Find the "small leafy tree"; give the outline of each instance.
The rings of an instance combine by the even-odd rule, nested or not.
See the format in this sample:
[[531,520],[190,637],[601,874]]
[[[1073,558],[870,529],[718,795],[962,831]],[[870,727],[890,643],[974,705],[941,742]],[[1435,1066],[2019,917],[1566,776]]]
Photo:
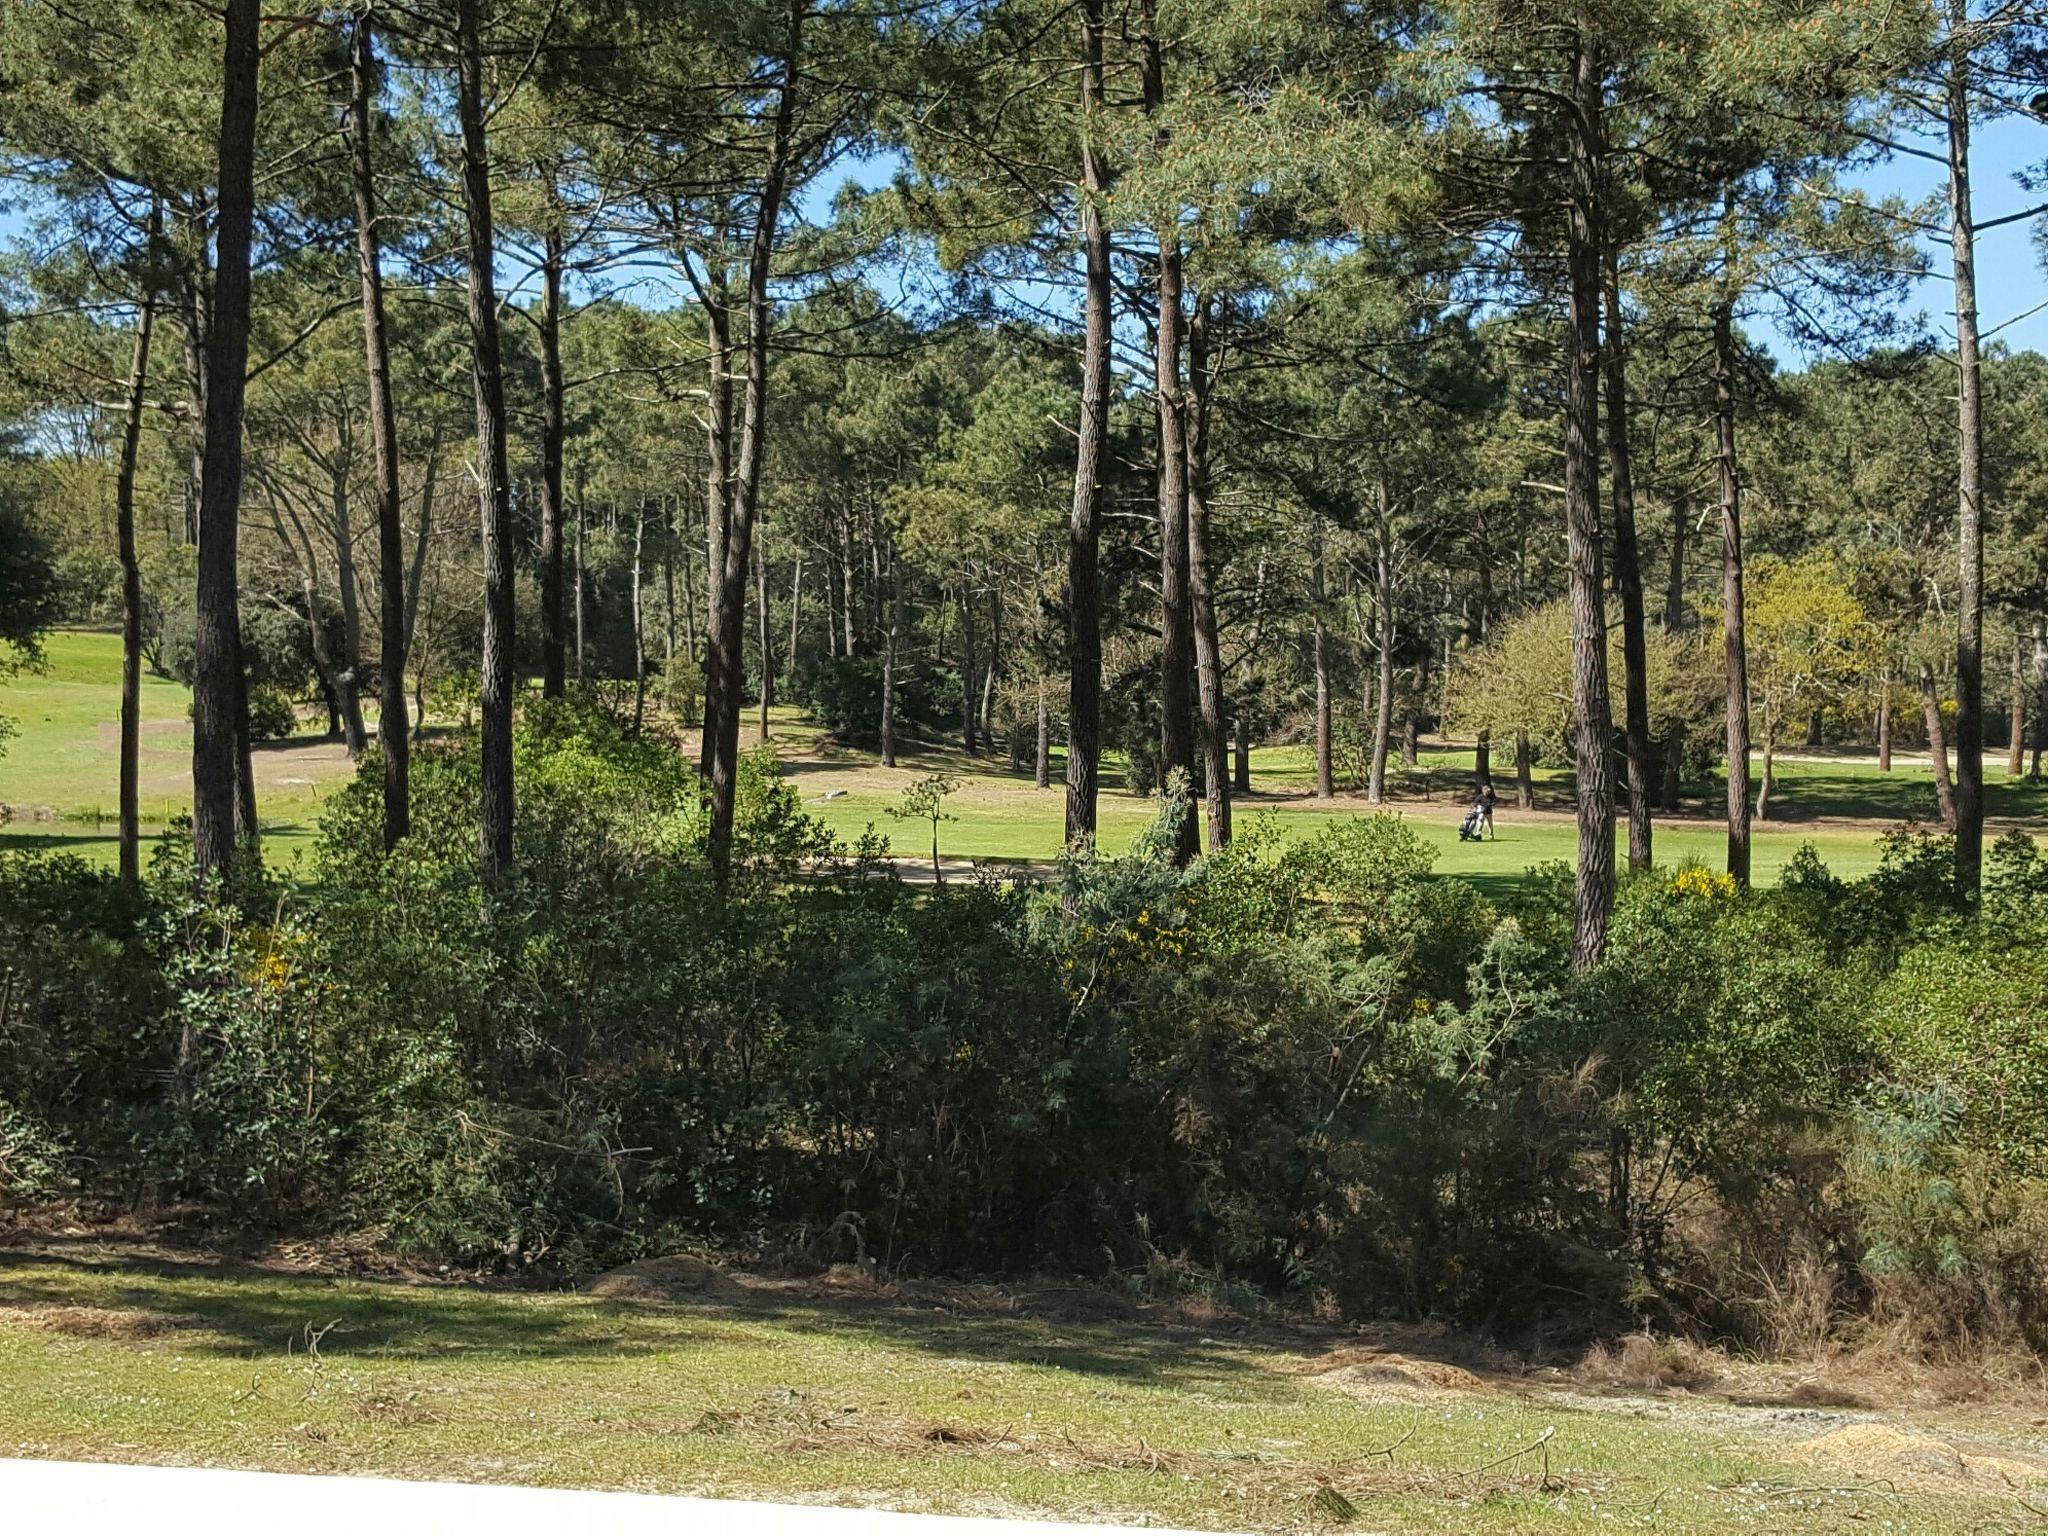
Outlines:
[[1763,764],[1756,809],[1757,819],[1766,819],[1775,783],[1775,753],[1785,721],[1836,705],[1859,689],[1880,666],[1881,638],[1832,557],[1818,553],[1790,562],[1768,556],[1751,562],[1746,619],[1751,706],[1761,725]]
[[943,872],[940,864],[939,823],[956,819],[944,809],[945,800],[961,786],[956,776],[942,771],[917,781],[906,789],[897,806],[891,808],[889,814],[898,820],[927,820],[931,826],[932,863],[936,883],[943,885]]

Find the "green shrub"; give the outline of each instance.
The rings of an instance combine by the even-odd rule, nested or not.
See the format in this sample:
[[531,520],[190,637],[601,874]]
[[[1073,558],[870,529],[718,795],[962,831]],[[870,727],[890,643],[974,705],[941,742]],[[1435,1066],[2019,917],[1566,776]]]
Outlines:
[[[847,740],[874,740],[881,727],[882,664],[878,657],[864,656],[810,660],[795,681],[806,710],[831,732]],[[958,733],[961,717],[961,681],[957,671],[946,667],[900,661],[895,671],[895,728],[906,737],[936,739]]]
[[486,894],[476,873],[477,743],[460,733],[424,745],[413,762],[413,833],[387,854],[375,759],[325,807],[312,884],[194,897],[184,842],[169,837],[140,892],[67,856],[0,855],[0,1194],[11,1200],[197,1198],[242,1221],[376,1226],[405,1247],[481,1264],[605,1265],[681,1239],[912,1269],[1103,1268],[1304,1295],[1349,1316],[1406,1310],[1555,1330],[1658,1321],[1768,1342],[1794,1336],[1767,1301],[1803,1264],[1820,1319],[1860,1305],[2033,1340],[2048,1322],[2048,1067],[2037,1022],[2048,1010],[2048,866],[2024,839],[1999,845],[1980,914],[1955,911],[1925,840],[1899,840],[1874,879],[1841,881],[1806,854],[1778,892],[1746,892],[1694,865],[1625,879],[1604,964],[1584,976],[1570,968],[1570,871],[1548,869],[1501,903],[1432,871],[1431,848],[1398,816],[1348,818],[1295,845],[1254,816],[1231,847],[1176,868],[1179,792],[1124,857],[1068,856],[1044,887],[974,881],[915,891],[863,850],[837,849],[766,751],[742,758],[731,868],[710,869],[701,783],[669,744],[630,735],[590,699],[523,702],[516,725],[517,869]]
[[297,718],[291,699],[280,688],[258,687],[251,690],[249,700],[250,735],[254,741],[269,742],[288,739],[296,732]]

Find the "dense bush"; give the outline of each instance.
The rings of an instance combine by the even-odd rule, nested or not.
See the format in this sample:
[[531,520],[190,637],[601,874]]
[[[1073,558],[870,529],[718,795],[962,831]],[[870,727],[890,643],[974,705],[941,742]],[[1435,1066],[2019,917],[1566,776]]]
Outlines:
[[2048,1317],[2048,1070],[2039,1023],[2048,1003],[2048,868],[2023,839],[2001,845],[1982,914],[1960,917],[1937,881],[1940,848],[1898,839],[1871,880],[1844,883],[1805,857],[1778,891],[1746,894],[1695,866],[1624,882],[1607,965],[1582,978],[1568,968],[1569,877],[1543,873],[1503,905],[1432,873],[1429,847],[1395,816],[1356,818],[1289,845],[1276,821],[1249,818],[1233,847],[1180,872],[1167,857],[1174,806],[1128,857],[1071,859],[1045,889],[972,882],[916,892],[863,851],[837,851],[764,756],[745,761],[734,870],[722,888],[707,868],[699,783],[675,753],[578,702],[526,705],[518,732],[519,874],[486,897],[474,877],[475,745],[460,734],[416,757],[414,836],[382,852],[375,762],[330,806],[309,885],[199,901],[172,844],[141,894],[63,856],[0,859],[0,1179],[12,1200],[208,1200],[248,1221],[376,1226],[399,1244],[475,1262],[591,1266],[681,1240],[923,1269],[1110,1266],[1292,1291],[1325,1311],[1437,1313],[1504,1324],[1582,1327],[1645,1318],[1786,1345],[1860,1313],[1939,1318],[1942,1327],[2038,1336]]

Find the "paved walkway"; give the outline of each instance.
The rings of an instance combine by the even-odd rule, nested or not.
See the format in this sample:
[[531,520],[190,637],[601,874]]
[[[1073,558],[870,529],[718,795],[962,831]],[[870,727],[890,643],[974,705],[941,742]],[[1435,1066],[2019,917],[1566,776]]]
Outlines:
[[[295,1536],[471,1536],[782,1536],[1102,1536],[1110,1527],[909,1514],[822,1506],[797,1506],[642,1494],[177,1468],[0,1459],[0,1530],[11,1536],[251,1536],[283,1532]],[[1150,1536],[1189,1536],[1153,1531]]]

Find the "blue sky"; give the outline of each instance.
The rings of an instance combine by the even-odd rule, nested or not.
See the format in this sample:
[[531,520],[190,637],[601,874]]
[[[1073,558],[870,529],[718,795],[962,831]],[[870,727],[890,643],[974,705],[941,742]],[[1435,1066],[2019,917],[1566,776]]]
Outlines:
[[[2048,350],[2048,284],[2035,241],[2036,220],[2022,220],[1982,234],[1977,250],[1980,328],[2016,350]],[[1979,125],[1972,139],[1973,212],[1980,223],[2028,208],[2043,200],[2040,192],[2029,193],[2016,183],[2015,173],[2048,160],[2048,124],[2017,114]],[[1914,201],[1946,190],[1945,168],[1913,156],[1898,156],[1848,179],[1877,195],[1896,193]],[[1930,274],[1918,284],[1908,308],[1926,313],[1931,328],[1944,346],[1953,343],[1953,314],[1947,246],[1929,245]],[[1797,349],[1761,326],[1763,338],[1786,364],[1802,361]],[[1940,152],[1943,144],[1937,139],[1910,140],[1919,148]]]

